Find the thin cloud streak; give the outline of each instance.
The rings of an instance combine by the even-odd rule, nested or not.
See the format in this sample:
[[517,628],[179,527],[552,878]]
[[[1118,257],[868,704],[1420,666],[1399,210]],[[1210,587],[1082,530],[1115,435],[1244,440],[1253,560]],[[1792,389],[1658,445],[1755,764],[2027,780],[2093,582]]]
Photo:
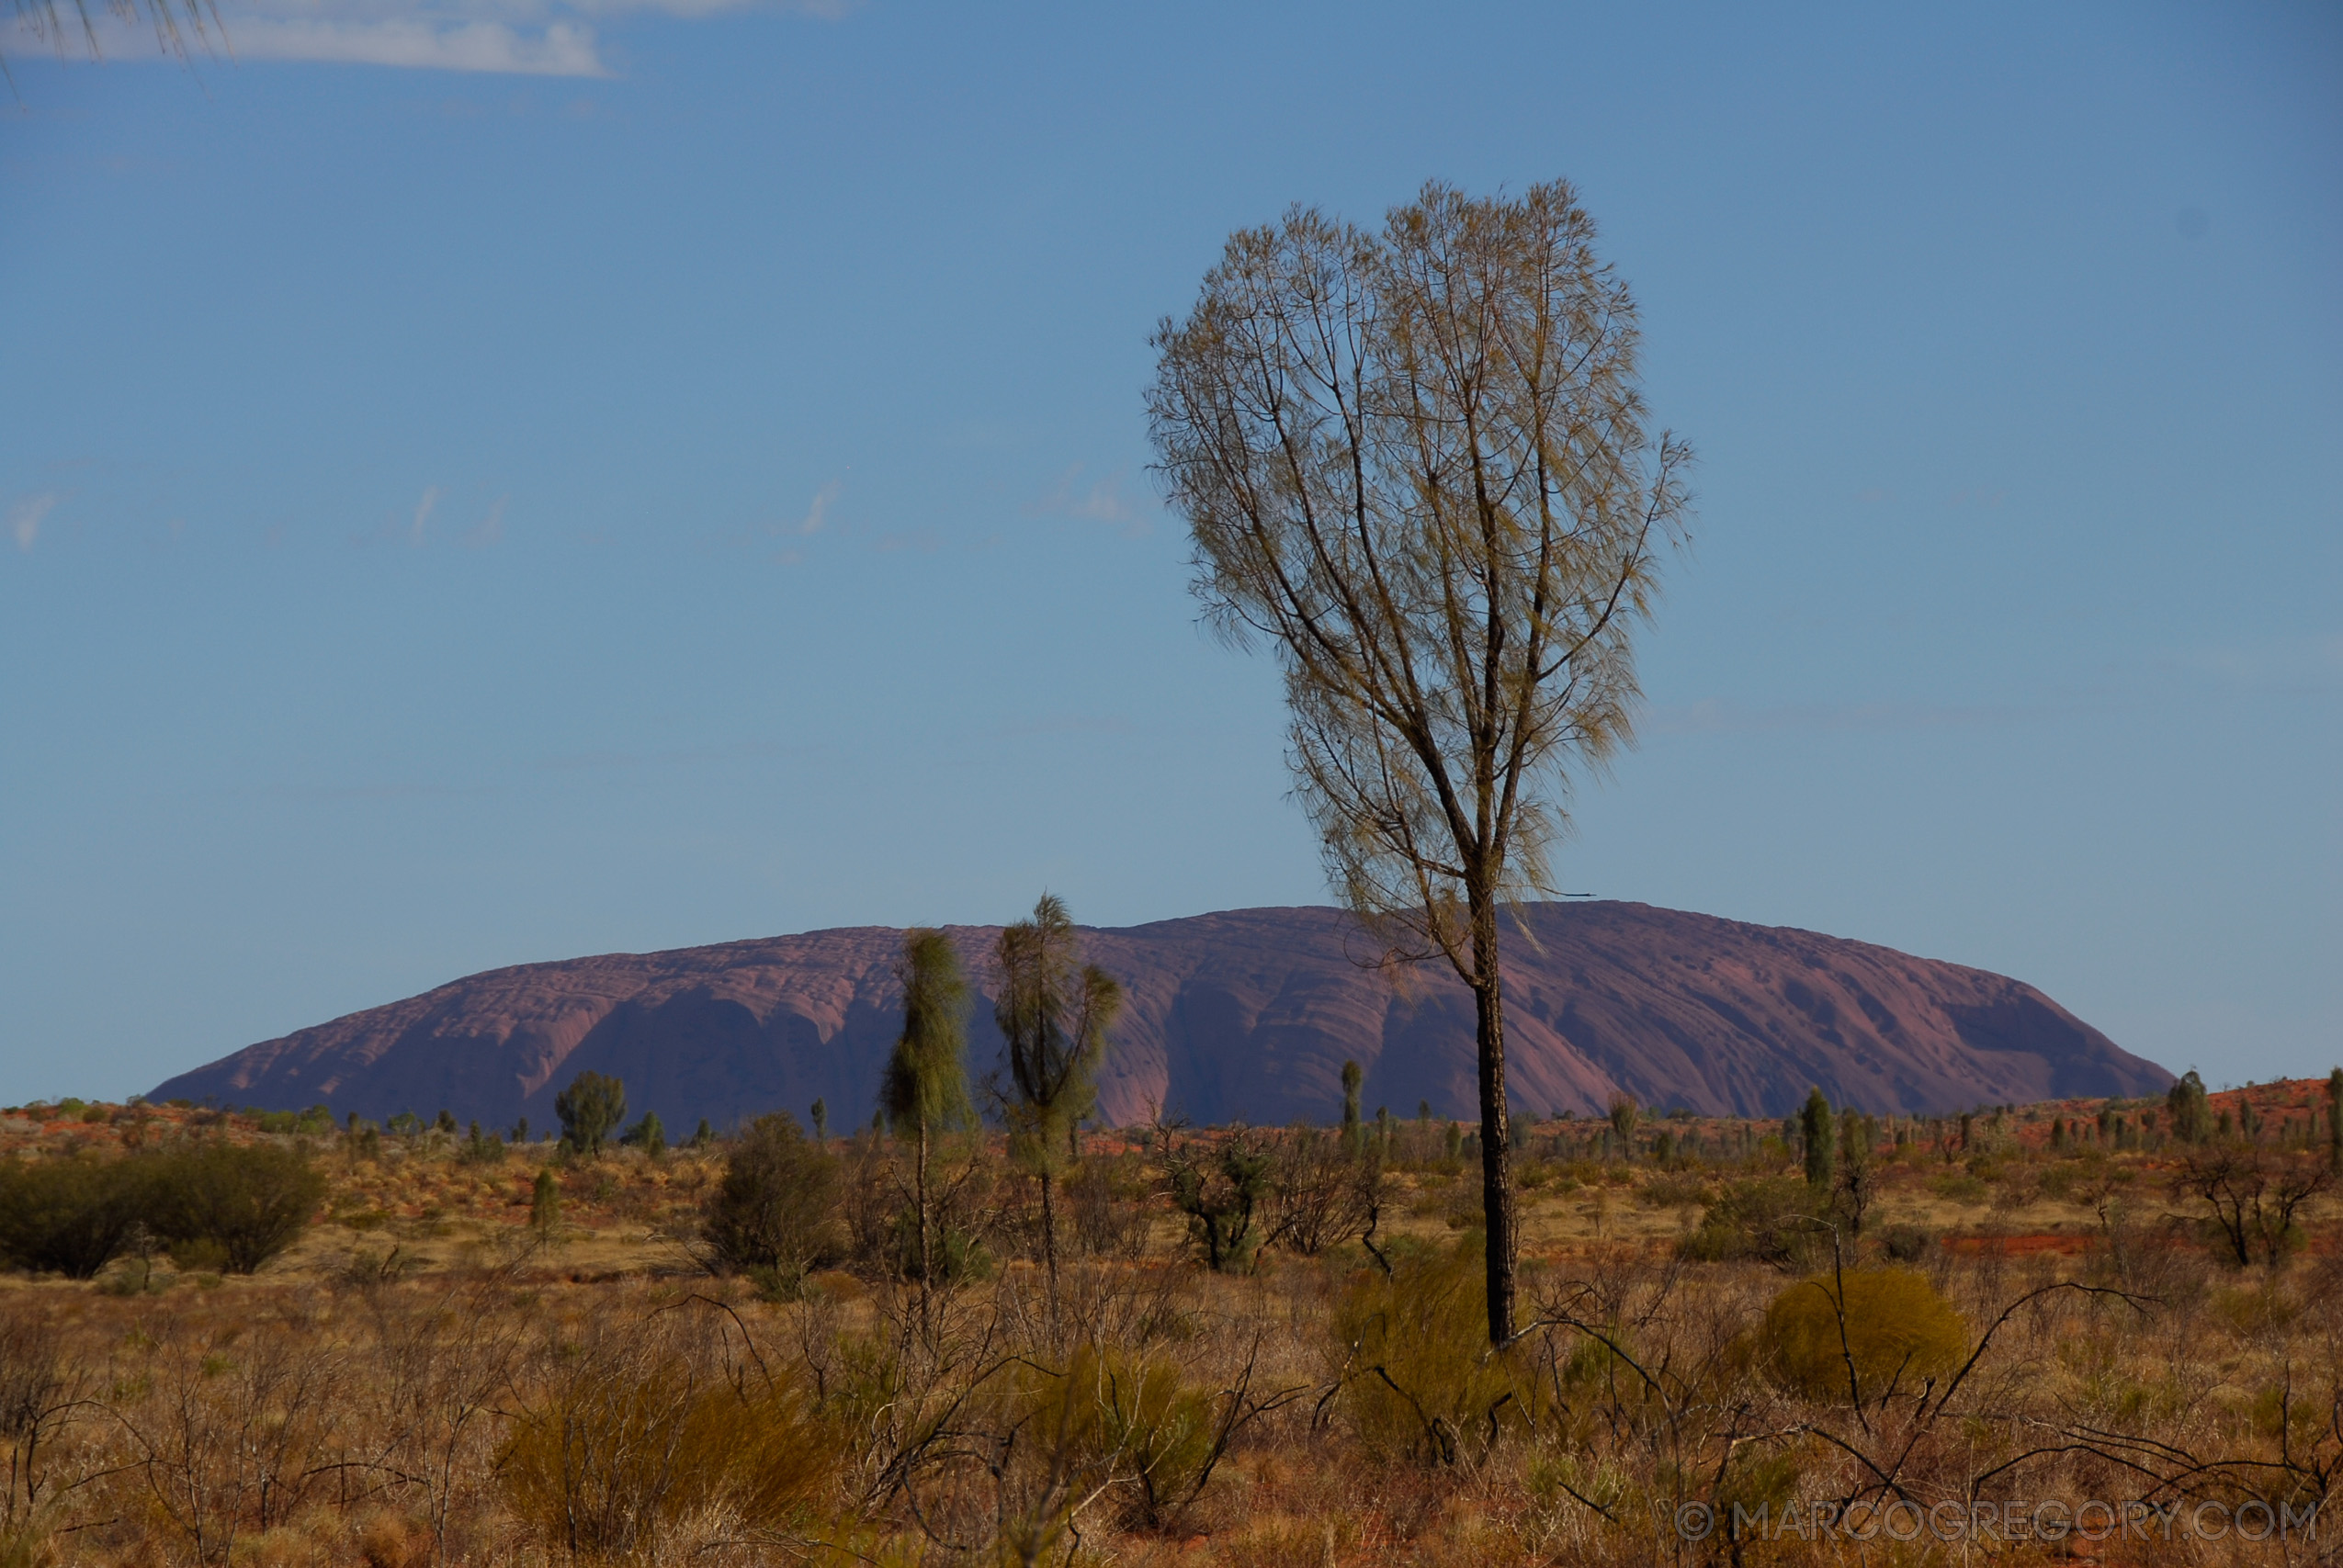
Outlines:
[[442,494],[438,486],[429,486],[423,493],[414,513],[410,533],[410,545],[419,547],[425,543],[425,526]]
[[1148,532],[1148,524],[1119,493],[1124,472],[1119,468],[1078,492],[1076,486],[1085,466],[1079,462],[1069,466],[1047,494],[1026,508],[1028,516],[1062,516],[1116,525],[1126,537],[1137,537]]
[[7,531],[20,551],[28,553],[34,547],[42,521],[62,498],[62,492],[48,491],[20,499],[10,510]]
[[615,74],[600,58],[593,28],[556,21],[534,31],[494,21],[451,21],[428,17],[357,21],[264,17],[246,15],[227,19],[223,24],[233,53],[249,60],[345,63],[484,73],[599,78]]
[[809,508],[804,518],[796,525],[795,532],[801,536],[810,536],[819,532],[824,527],[829,508],[842,495],[843,484],[840,479],[833,479],[822,487],[812,499]]
[[[290,0],[250,0],[221,8],[218,28],[186,39],[190,48],[232,60],[363,65],[462,73],[605,79],[617,74],[603,57],[594,20],[651,15],[686,21],[750,9],[777,9],[835,22],[858,7],[849,0],[809,0],[775,6],[756,0],[447,0],[424,6],[390,0],[332,0],[331,5]],[[167,45],[118,17],[98,17],[94,28],[99,54],[120,59],[172,51]],[[17,30],[30,30],[19,17]]]

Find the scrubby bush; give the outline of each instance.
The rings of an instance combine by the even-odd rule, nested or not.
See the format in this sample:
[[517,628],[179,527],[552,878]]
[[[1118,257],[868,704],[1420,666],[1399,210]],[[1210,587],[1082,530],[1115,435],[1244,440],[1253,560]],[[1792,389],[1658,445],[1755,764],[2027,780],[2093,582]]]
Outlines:
[[334,1130],[334,1122],[330,1108],[318,1103],[304,1111],[279,1110],[257,1111],[254,1116],[255,1126],[261,1132],[278,1135],[298,1134],[319,1136],[330,1134]]
[[832,1453],[792,1385],[752,1373],[730,1380],[644,1329],[618,1332],[566,1354],[543,1402],[519,1414],[499,1456],[498,1471],[511,1506],[542,1544],[572,1558],[655,1557],[663,1539],[685,1521],[713,1519],[727,1533],[779,1533],[798,1522],[828,1477]]
[[943,1285],[990,1279],[997,1262],[983,1240],[961,1223],[958,1214],[942,1215],[929,1224],[925,1259],[921,1257],[919,1213],[914,1204],[906,1204],[898,1209],[883,1249],[856,1248],[857,1261],[875,1261],[900,1280]]
[[1984,1176],[1964,1170],[1945,1173],[1930,1179],[1928,1184],[1929,1190],[1936,1195],[1967,1206],[1975,1206],[1986,1202],[1991,1195],[1991,1188]]
[[555,1108],[563,1128],[562,1144],[565,1150],[598,1157],[606,1141],[617,1132],[625,1117],[626,1100],[622,1079],[592,1071],[583,1071],[556,1096]]
[[1281,1246],[1307,1258],[1360,1235],[1384,1200],[1384,1137],[1361,1135],[1345,1141],[1317,1128],[1295,1127],[1281,1136],[1273,1148],[1265,1245]]
[[1334,1317],[1342,1404],[1369,1450],[1444,1463],[1455,1463],[1468,1445],[1485,1442],[1507,1427],[1534,1422],[1547,1400],[1523,1350],[1492,1351],[1488,1344],[1483,1249],[1480,1236],[1469,1234],[1438,1253],[1399,1257],[1391,1274],[1363,1273],[1343,1294]]
[[[1708,1183],[1695,1171],[1664,1170],[1650,1177],[1638,1190],[1636,1195],[1640,1202],[1655,1208],[1691,1208],[1704,1205],[1708,1196]],[[1667,1156],[1655,1153],[1655,1162],[1663,1160]]]
[[769,1270],[775,1284],[790,1289],[810,1269],[835,1259],[843,1252],[843,1239],[837,1215],[836,1160],[806,1139],[792,1115],[777,1111],[753,1122],[730,1148],[722,1175],[707,1202],[701,1233],[719,1267],[746,1272]]
[[1956,1369],[1967,1349],[1965,1322],[1922,1274],[1898,1268],[1854,1269],[1808,1278],[1782,1292],[1771,1304],[1760,1332],[1760,1353],[1770,1373],[1785,1387],[1809,1397],[1825,1400],[1875,1400],[1893,1385],[1910,1390]]
[[1165,1181],[1173,1206],[1188,1217],[1191,1238],[1206,1263],[1215,1271],[1248,1269],[1262,1239],[1255,1217],[1272,1192],[1271,1156],[1241,1133],[1227,1139],[1215,1150],[1202,1150],[1194,1144],[1166,1147]]
[[324,1198],[328,1183],[301,1150],[260,1145],[202,1144],[172,1149],[155,1155],[146,1224],[175,1251],[232,1273],[252,1273],[298,1238]]
[[484,1133],[477,1120],[470,1123],[467,1139],[458,1149],[458,1158],[464,1164],[481,1166],[501,1166],[506,1159],[506,1147],[502,1137],[492,1133]]
[[1063,1373],[1037,1364],[1020,1365],[1013,1385],[1010,1426],[1049,1448],[1054,1463],[1103,1483],[1112,1477],[1128,1483],[1131,1522],[1160,1529],[1168,1512],[1193,1498],[1203,1483],[1216,1453],[1218,1423],[1211,1393],[1184,1383],[1176,1366],[1168,1362],[1084,1346]]
[[1136,1258],[1144,1250],[1156,1205],[1150,1177],[1138,1156],[1090,1156],[1067,1175],[1061,1187],[1075,1244],[1081,1252],[1092,1257]]
[[551,1242],[557,1235],[560,1224],[561,1202],[559,1180],[550,1168],[541,1168],[533,1182],[529,1227],[540,1242]]
[[1758,1178],[1731,1184],[1709,1202],[1700,1224],[1682,1243],[1685,1256],[1703,1261],[1754,1260],[1797,1268],[1809,1259],[1826,1233],[1817,1214],[1816,1193],[1807,1183],[1794,1177]]
[[324,1197],[327,1182],[300,1150],[274,1146],[204,1144],[143,1151],[113,1159],[75,1153],[36,1163],[12,1159],[0,1166],[0,1257],[17,1267],[89,1279],[103,1269],[141,1225],[170,1247],[175,1260],[192,1271],[251,1273],[299,1236]]
[[93,1278],[116,1257],[143,1213],[150,1185],[143,1162],[72,1154],[34,1163],[13,1157],[0,1164],[0,1260],[34,1271],[53,1271],[77,1279]]
[[654,1159],[664,1155],[667,1146],[663,1124],[655,1111],[646,1112],[640,1122],[621,1138],[622,1145],[639,1147]]
[[1915,1263],[1925,1258],[1934,1243],[1934,1237],[1924,1228],[1907,1223],[1889,1226],[1881,1238],[1883,1249],[1890,1259],[1904,1263]]

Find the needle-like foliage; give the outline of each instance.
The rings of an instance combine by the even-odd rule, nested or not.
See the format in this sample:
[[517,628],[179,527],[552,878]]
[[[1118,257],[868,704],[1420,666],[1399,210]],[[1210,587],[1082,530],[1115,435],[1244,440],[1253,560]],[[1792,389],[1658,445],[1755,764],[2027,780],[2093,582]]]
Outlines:
[[898,1132],[915,1129],[944,1130],[963,1124],[972,1117],[964,1064],[969,991],[954,942],[943,931],[915,929],[906,932],[903,952],[897,964],[897,976],[903,988],[904,1022],[881,1081],[880,1103]]
[[1569,773],[1602,764],[1629,740],[1636,687],[1630,640],[1651,605],[1659,558],[1687,516],[1684,445],[1650,431],[1636,374],[1636,310],[1625,287],[1594,254],[1594,226],[1568,185],[1556,181],[1511,198],[1475,199],[1435,182],[1372,235],[1308,209],[1232,237],[1186,321],[1161,323],[1149,412],[1162,483],[1194,536],[1194,588],[1222,635],[1274,651],[1285,671],[1291,763],[1334,885],[1398,961],[1443,955],[1477,996],[1490,1334],[1511,1337],[1513,1247],[1497,915],[1503,903],[1551,891],[1550,852],[1566,828]]
[[[108,0],[107,10],[119,22],[131,25],[141,19],[153,27],[158,50],[184,60],[190,40],[209,51],[216,36],[223,44],[227,39],[213,0]],[[64,53],[68,38],[77,33],[89,58],[96,59],[102,51],[96,19],[87,0],[73,0],[62,6],[56,0],[9,0],[17,27]],[[0,72],[6,72],[6,49],[0,47]]]
[[1078,934],[1062,899],[1045,892],[1030,917],[1003,928],[995,953],[1002,979],[994,1016],[1003,1038],[1015,1098],[1008,1105],[1014,1154],[1040,1180],[1046,1258],[1053,1282],[1057,1272],[1052,1190],[1055,1177],[1070,1153],[1076,1128],[1095,1104],[1097,1074],[1107,1050],[1107,1033],[1121,1008],[1121,987],[1103,970],[1080,961]]
[[956,947],[944,931],[916,928],[907,932],[896,970],[904,993],[904,1022],[881,1083],[880,1102],[900,1137],[908,1130],[916,1140],[915,1198],[918,1234],[916,1253],[923,1292],[933,1277],[931,1251],[932,1218],[928,1187],[931,1134],[960,1126],[972,1120],[964,1061],[969,994]]

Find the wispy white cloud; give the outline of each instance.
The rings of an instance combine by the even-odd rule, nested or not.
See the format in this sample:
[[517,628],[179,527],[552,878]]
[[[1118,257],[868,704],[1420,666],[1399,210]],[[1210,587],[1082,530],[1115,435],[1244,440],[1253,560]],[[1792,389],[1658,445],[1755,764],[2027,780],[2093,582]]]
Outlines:
[[533,28],[492,20],[459,20],[430,16],[372,20],[284,17],[241,14],[225,20],[230,45],[236,55],[246,59],[352,63],[461,72],[574,77],[603,77],[613,74],[600,58],[593,28],[559,21]]
[[441,492],[437,485],[425,488],[413,513],[409,540],[412,546],[420,547],[425,543],[425,526],[440,498]]
[[1048,493],[1027,508],[1028,514],[1039,516],[1065,516],[1115,525],[1127,536],[1135,537],[1147,532],[1147,523],[1119,493],[1124,473],[1119,469],[1084,487],[1079,484],[1085,466],[1078,462],[1066,468]]
[[[189,48],[240,60],[357,64],[470,73],[593,78],[615,75],[603,55],[595,24],[644,15],[692,19],[749,9],[777,9],[835,21],[858,6],[851,0],[221,0],[218,29],[184,39]],[[130,59],[157,49],[157,39],[122,18],[101,15],[95,25],[101,54]],[[20,12],[15,26],[26,31],[38,17]]]
[[10,507],[7,530],[20,551],[29,552],[35,545],[42,521],[62,498],[62,492],[51,490],[22,498]]
[[795,526],[794,532],[801,536],[810,536],[819,532],[825,526],[828,510],[843,492],[843,480],[833,479],[824,485],[813,497],[807,513]]

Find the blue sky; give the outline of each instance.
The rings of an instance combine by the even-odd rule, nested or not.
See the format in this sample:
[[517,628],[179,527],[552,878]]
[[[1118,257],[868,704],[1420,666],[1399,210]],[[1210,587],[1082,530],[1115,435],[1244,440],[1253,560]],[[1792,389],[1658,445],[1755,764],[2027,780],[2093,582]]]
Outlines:
[[1570,888],[1850,936],[2024,977],[2143,1055],[2220,1082],[2324,1070],[2343,1055],[2343,23],[2332,6],[1610,7],[1549,6],[1076,7],[256,0],[222,7],[231,49],[179,67],[117,28],[99,65],[8,39],[16,97],[0,117],[0,1099],[127,1093],[254,1041],[497,964],[843,925],[1008,919],[1047,886],[1102,925],[1328,896],[1283,769],[1275,674],[1197,629],[1181,531],[1155,501],[1140,400],[1153,322],[1184,308],[1228,233],[1305,200],[1369,221],[1433,175],[1481,191],[1572,179],[1643,305],[1650,403],[1699,447],[1697,535],[1644,645],[1644,744],[1578,796]]

